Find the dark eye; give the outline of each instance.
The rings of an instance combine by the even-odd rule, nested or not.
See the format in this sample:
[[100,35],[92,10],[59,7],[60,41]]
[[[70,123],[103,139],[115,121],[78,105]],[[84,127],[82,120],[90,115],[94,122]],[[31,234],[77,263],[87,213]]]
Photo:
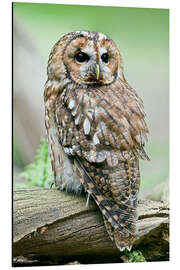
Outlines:
[[107,53],[103,53],[105,54],[102,54],[101,58],[103,62],[108,63],[109,57]]
[[80,52],[76,54],[75,57],[76,60],[81,63],[89,60],[89,56],[85,53],[84,52]]

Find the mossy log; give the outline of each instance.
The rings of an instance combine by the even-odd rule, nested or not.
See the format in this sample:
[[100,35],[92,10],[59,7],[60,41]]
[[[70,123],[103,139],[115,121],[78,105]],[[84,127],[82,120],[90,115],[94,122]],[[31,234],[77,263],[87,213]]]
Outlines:
[[[54,189],[30,188],[32,189],[18,189],[14,190],[13,207],[13,255],[18,266],[18,258],[24,258],[32,262],[48,261],[59,264],[64,264],[68,262],[77,261],[81,263],[93,263],[119,262],[122,254],[117,249],[115,245],[110,239],[106,231],[101,213],[93,200],[90,200],[88,206],[86,206],[86,197],[67,193]],[[138,211],[139,216],[138,223],[138,233],[137,238],[132,249],[140,250],[148,261],[159,260],[168,260],[169,240],[169,209],[166,203],[147,200],[139,200]]]

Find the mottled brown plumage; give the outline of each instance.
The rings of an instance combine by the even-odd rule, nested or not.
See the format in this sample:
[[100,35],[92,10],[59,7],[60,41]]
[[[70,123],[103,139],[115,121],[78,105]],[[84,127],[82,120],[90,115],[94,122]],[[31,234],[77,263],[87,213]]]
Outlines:
[[63,36],[55,45],[50,55],[48,66],[48,79],[45,86],[44,98],[45,102],[45,120],[52,163],[56,185],[63,190],[81,192],[83,188],[91,195],[99,207],[103,215],[106,227],[111,239],[115,241],[117,247],[121,250],[125,248],[130,250],[136,235],[137,203],[140,182],[139,159],[149,160],[143,148],[148,130],[144,118],[143,103],[135,91],[124,78],[122,64],[122,58],[114,42],[108,37],[101,33],[85,31],[76,31]]

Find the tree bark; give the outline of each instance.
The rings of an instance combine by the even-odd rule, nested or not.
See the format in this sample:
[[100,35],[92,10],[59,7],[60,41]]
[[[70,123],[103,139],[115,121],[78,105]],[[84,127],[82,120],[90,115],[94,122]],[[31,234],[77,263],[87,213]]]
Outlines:
[[[85,196],[66,193],[55,189],[50,189],[32,188],[30,189],[18,189],[14,190],[13,207],[13,254],[17,263],[22,256],[32,261],[50,261],[54,263],[63,264],[73,261],[78,261],[81,263],[116,262],[120,261],[121,254],[117,249],[115,245],[110,239],[106,231],[101,213],[93,200],[90,200],[88,206],[86,206],[86,200]],[[138,208],[138,231],[137,238],[132,249],[140,250],[148,261],[159,260],[168,260],[169,240],[169,209],[166,203],[147,200],[140,200]]]

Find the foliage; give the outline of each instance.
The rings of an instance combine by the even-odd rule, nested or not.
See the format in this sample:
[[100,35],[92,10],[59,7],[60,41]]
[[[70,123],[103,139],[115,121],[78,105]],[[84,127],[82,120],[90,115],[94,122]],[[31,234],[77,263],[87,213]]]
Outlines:
[[124,253],[125,253],[125,254],[128,258],[129,259],[125,260],[126,263],[137,262],[146,262],[145,258],[141,252],[142,251],[134,251],[130,252],[126,250]]
[[42,138],[40,146],[38,147],[34,162],[31,163],[24,168],[24,172],[20,174],[21,177],[25,177],[26,180],[29,187],[35,186],[44,187],[49,187],[52,185],[53,181],[53,175],[52,171],[51,164],[48,152],[48,146],[44,138],[43,140]]
[[23,166],[23,162],[20,149],[18,141],[16,136],[13,136],[13,164],[17,166],[17,167],[21,167]]

